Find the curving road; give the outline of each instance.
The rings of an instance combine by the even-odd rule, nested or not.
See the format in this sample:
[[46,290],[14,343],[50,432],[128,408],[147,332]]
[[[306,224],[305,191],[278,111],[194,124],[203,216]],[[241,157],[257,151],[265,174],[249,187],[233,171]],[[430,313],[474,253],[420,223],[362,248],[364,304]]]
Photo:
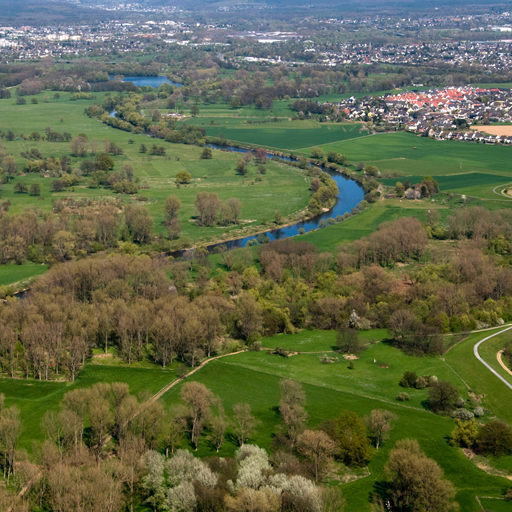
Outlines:
[[483,364],[495,375],[508,387],[512,390],[512,385],[486,362],[482,358],[479,354],[478,349],[481,344],[486,341],[493,337],[501,334],[507,331],[512,329],[512,326],[505,329],[491,335],[485,338],[478,342],[474,346],[474,354],[477,359]]

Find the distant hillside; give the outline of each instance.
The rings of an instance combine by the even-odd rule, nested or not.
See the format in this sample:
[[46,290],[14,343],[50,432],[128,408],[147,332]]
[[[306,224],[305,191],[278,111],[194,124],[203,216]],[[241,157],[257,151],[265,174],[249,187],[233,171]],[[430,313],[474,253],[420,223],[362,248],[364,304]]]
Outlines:
[[57,23],[91,21],[100,19],[106,15],[106,12],[95,9],[87,8],[65,1],[33,0],[0,0],[0,25],[44,25],[48,23]]
[[[238,6],[245,5],[270,6],[282,9],[306,8],[310,10],[323,10],[329,8],[339,12],[360,12],[377,11],[381,9],[404,10],[411,12],[418,10],[424,11],[431,8],[448,9],[452,7],[478,6],[485,10],[501,6],[506,9],[511,4],[512,0],[492,0],[484,2],[480,0],[242,0],[235,2],[231,0],[197,0],[192,4],[190,0],[138,0],[138,4],[150,6],[176,6],[190,10],[193,5],[199,10],[224,6]],[[118,5],[121,0],[78,0],[82,5]]]

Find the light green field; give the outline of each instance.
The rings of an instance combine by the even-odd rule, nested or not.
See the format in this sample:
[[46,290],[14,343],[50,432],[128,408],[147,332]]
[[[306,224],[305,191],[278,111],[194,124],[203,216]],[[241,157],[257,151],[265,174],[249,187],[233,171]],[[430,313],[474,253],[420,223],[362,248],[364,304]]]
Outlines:
[[[375,408],[386,408],[399,416],[389,442],[379,450],[369,466],[372,475],[342,487],[347,501],[347,512],[370,511],[369,497],[376,483],[384,477],[383,467],[393,444],[399,439],[407,437],[417,438],[423,449],[441,465],[446,475],[458,489],[457,499],[463,512],[479,511],[475,496],[500,496],[509,484],[505,479],[488,475],[472,464],[459,450],[452,447],[447,440],[454,425],[453,421],[432,414],[424,410],[421,404],[425,391],[411,390],[411,401],[403,405],[394,399],[401,390],[397,380],[406,368],[422,374],[434,374],[457,385],[465,397],[465,387],[458,377],[438,358],[415,358],[406,356],[385,344],[379,343],[370,347],[355,364],[355,370],[348,369],[347,362],[322,366],[315,354],[298,355],[286,358],[261,352],[246,353],[213,362],[191,378],[202,382],[217,394],[228,412],[234,404],[241,402],[249,403],[254,414],[262,423],[251,441],[263,446],[270,446],[273,433],[281,427],[276,407],[279,402],[279,380],[284,377],[292,377],[302,382],[306,394],[310,425],[314,427],[327,418],[333,418],[346,409],[352,410],[363,416]],[[278,345],[299,347],[303,350],[323,346],[319,333],[302,332],[294,336],[282,336],[261,340],[264,346]],[[179,397],[179,386],[162,397],[167,404],[177,403]],[[202,457],[214,453],[206,439],[200,446],[198,452]],[[235,446],[229,442],[221,449],[221,455],[230,455]],[[333,333],[325,333],[327,338],[324,347],[328,348],[333,340]],[[378,368],[378,363],[385,361],[391,368]]]
[[452,211],[445,206],[423,202],[402,201],[398,200],[378,201],[362,212],[339,223],[308,233],[297,238],[302,241],[307,241],[315,245],[320,252],[335,252],[336,248],[344,242],[351,242],[370,235],[384,222],[390,222],[401,217],[416,216],[423,222],[429,209],[438,209],[443,220]]

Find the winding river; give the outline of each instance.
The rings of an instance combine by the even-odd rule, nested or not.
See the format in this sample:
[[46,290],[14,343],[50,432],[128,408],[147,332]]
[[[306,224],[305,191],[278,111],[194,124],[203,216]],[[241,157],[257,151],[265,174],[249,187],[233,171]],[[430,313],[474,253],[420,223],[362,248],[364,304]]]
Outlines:
[[[300,234],[299,230],[304,229],[303,234],[320,228],[322,221],[326,222],[329,219],[348,213],[363,200],[364,194],[362,187],[355,181],[346,177],[341,173],[325,168],[323,170],[329,173],[337,184],[339,191],[335,205],[328,211],[306,220],[288,226],[273,230],[266,231],[257,235],[252,235],[237,239],[213,244],[206,247],[209,252],[214,252],[215,248],[223,246],[228,250],[238,248],[245,247],[249,241],[258,240],[258,236],[266,236],[272,241],[285,239]],[[226,147],[221,147],[210,144],[211,148],[244,153],[248,152],[249,150],[232,146]],[[269,159],[273,158],[275,154],[267,153]],[[291,161],[290,157],[279,157],[284,160]],[[280,206],[276,203],[276,210]]]

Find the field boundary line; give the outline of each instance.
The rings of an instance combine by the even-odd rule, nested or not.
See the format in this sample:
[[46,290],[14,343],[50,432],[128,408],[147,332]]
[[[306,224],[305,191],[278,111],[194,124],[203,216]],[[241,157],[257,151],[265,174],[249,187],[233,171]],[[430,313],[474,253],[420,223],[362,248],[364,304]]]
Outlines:
[[480,355],[478,350],[481,344],[490,339],[494,337],[512,329],[512,326],[504,329],[485,338],[478,342],[474,346],[474,354],[477,359],[483,364],[496,376],[510,389],[512,390],[512,384],[500,374],[485,361],[483,359]]

